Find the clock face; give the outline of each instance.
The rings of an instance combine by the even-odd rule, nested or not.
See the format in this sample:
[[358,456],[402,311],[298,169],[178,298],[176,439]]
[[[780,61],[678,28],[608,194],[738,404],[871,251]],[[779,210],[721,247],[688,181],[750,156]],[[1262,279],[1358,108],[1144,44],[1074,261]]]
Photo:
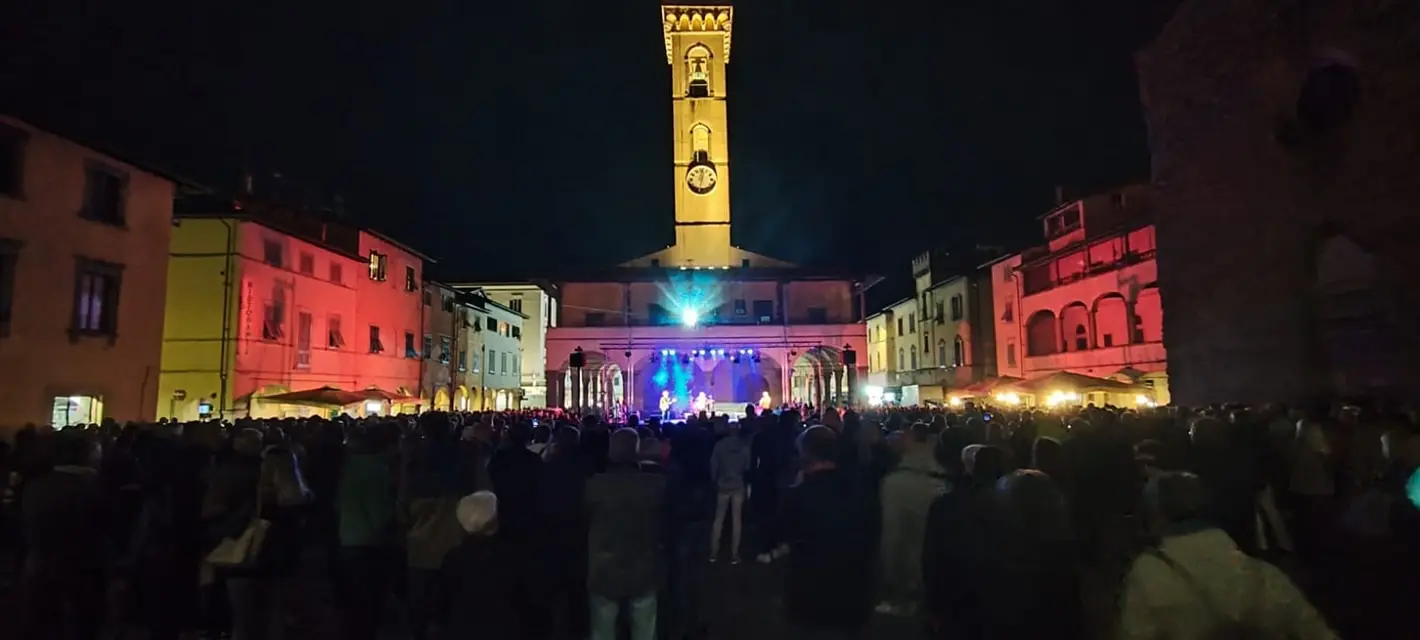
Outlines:
[[687,173],[687,184],[692,191],[697,194],[706,194],[713,190],[717,181],[717,176],[715,170],[712,166],[702,164],[691,167]]

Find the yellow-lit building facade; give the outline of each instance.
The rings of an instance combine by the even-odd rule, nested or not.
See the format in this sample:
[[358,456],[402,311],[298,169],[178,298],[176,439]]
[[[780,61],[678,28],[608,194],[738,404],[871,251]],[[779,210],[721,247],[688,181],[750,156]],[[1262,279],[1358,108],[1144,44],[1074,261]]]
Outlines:
[[108,418],[122,422],[152,420],[158,403],[158,375],[167,269],[165,254],[172,229],[173,200],[180,181],[15,119],[0,116],[0,372],[0,435],[26,424],[60,426],[96,423]]

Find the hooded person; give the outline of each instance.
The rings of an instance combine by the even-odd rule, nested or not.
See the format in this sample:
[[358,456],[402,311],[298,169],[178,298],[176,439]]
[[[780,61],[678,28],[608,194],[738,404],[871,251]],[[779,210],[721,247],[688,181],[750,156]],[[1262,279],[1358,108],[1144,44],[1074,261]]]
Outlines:
[[644,472],[638,460],[639,436],[635,430],[623,427],[607,437],[607,470],[591,477],[586,483],[584,496],[588,525],[587,586],[590,598],[591,640],[615,640],[618,614],[623,602],[629,606],[632,638],[652,638],[657,627],[657,591],[664,563],[662,548],[666,521],[666,479],[662,474]]

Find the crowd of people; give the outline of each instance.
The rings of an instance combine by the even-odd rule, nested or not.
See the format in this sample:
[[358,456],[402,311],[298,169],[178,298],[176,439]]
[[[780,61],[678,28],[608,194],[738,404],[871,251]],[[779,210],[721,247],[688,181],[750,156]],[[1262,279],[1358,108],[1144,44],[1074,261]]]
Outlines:
[[1420,531],[1420,442],[1413,414],[1345,405],[1305,410],[1278,407],[1003,409],[969,405],[953,408],[835,409],[749,407],[741,420],[702,414],[679,424],[531,411],[101,425],[52,431],[25,427],[0,454],[0,468],[10,480],[1,519],[24,597],[21,638],[92,638],[116,627],[144,629],[153,640],[199,637],[263,640],[306,636],[291,630],[309,588],[296,575],[314,560],[340,614],[334,637],[464,638],[638,640],[716,637],[716,625],[693,594],[698,568],[707,563],[780,565],[782,612],[765,626],[788,638],[1069,638],[1408,637],[1403,607],[1420,588],[1413,542]]

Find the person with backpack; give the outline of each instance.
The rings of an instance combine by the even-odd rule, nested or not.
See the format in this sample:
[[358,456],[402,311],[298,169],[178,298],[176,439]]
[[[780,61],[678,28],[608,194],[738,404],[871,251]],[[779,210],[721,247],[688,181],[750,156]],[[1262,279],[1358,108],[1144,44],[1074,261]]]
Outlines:
[[1277,567],[1243,553],[1228,533],[1204,519],[1207,488],[1196,475],[1174,471],[1151,478],[1145,492],[1145,507],[1156,542],[1133,561],[1124,580],[1116,636],[1123,639],[1216,640],[1279,637],[1307,640],[1331,640],[1337,637],[1299,589]]

